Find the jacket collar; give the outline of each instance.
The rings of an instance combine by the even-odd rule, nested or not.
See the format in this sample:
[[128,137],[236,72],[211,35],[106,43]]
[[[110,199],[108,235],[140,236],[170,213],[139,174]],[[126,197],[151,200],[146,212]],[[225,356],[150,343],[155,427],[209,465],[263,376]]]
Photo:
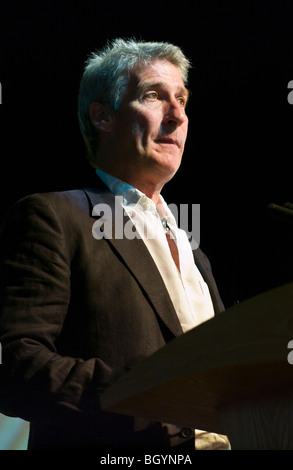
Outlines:
[[[112,236],[105,236],[107,242],[111,244],[118,256],[120,256],[139,284],[160,318],[174,336],[180,336],[183,332],[179,320],[169,295],[162,278],[151,256],[142,239],[136,237],[129,239],[124,236],[124,228],[126,223],[131,224],[131,220],[115,202],[115,196],[109,191],[107,187],[103,184],[100,189],[88,188],[84,190],[91,204],[91,214],[93,218],[98,218],[102,215],[103,209],[109,207],[112,218],[112,227],[113,231]],[[119,218],[117,227],[117,218]],[[121,210],[122,212],[116,213]]]

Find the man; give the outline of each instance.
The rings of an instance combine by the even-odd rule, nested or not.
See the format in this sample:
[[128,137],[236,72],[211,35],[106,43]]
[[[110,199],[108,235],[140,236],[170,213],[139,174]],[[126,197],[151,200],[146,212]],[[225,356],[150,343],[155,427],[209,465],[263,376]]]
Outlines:
[[[1,237],[1,292],[0,341],[4,350],[1,368],[0,410],[9,415],[18,416],[31,422],[29,449],[48,449],[159,448],[194,449],[194,430],[104,412],[100,406],[99,397],[103,390],[131,368],[177,336],[224,309],[207,260],[199,248],[195,252],[196,267],[186,235],[178,227],[161,195],[161,190],[179,168],[187,134],[188,122],[185,110],[188,98],[187,77],[190,64],[178,47],[169,44],[128,41],[117,39],[89,59],[81,83],[79,97],[79,121],[88,151],[90,162],[97,172],[95,188],[29,196],[17,203],[8,216]],[[120,208],[123,212],[122,227],[113,226]],[[112,234],[106,216],[109,209]]]

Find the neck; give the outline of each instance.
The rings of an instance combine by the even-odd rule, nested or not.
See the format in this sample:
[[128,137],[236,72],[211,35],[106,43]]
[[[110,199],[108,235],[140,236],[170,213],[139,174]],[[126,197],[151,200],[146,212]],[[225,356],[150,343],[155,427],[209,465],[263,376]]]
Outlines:
[[160,194],[163,186],[159,185],[155,185],[149,184],[144,181],[132,180],[134,181],[128,180],[127,183],[141,191],[144,194],[156,204],[160,203]]
[[157,205],[160,203],[160,194],[163,187],[165,183],[161,181],[156,181],[153,174],[149,179],[146,174],[140,177],[135,168],[133,172],[126,169],[128,168],[114,168],[107,165],[99,165],[100,169],[128,184],[139,190],[149,198]]

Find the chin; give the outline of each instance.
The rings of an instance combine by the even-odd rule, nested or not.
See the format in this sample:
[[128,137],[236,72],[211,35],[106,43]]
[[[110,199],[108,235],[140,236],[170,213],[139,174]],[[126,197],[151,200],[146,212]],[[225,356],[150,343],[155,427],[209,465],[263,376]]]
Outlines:
[[163,182],[166,183],[172,179],[174,177],[178,170],[180,166],[180,163],[176,165],[166,165],[162,167],[161,168],[161,176]]
[[175,175],[179,168],[181,163],[181,156],[182,155],[176,157],[176,158],[173,156],[165,161],[164,163],[165,169],[166,167],[166,172],[169,172],[172,178]]
[[160,180],[165,183],[171,180],[178,170],[180,166],[182,157],[181,153],[176,155],[172,152],[167,154],[168,153],[162,154],[161,152],[156,154],[151,155],[148,157],[149,163],[148,167],[152,174],[157,174]]

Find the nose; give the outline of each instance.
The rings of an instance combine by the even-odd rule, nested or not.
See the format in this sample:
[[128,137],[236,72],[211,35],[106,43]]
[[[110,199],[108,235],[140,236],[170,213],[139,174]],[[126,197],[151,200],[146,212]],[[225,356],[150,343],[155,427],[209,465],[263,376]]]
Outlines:
[[176,124],[176,126],[179,126],[184,123],[187,119],[187,117],[184,106],[176,99],[173,100],[168,102],[165,107],[164,113],[164,117],[163,122],[166,124]]

